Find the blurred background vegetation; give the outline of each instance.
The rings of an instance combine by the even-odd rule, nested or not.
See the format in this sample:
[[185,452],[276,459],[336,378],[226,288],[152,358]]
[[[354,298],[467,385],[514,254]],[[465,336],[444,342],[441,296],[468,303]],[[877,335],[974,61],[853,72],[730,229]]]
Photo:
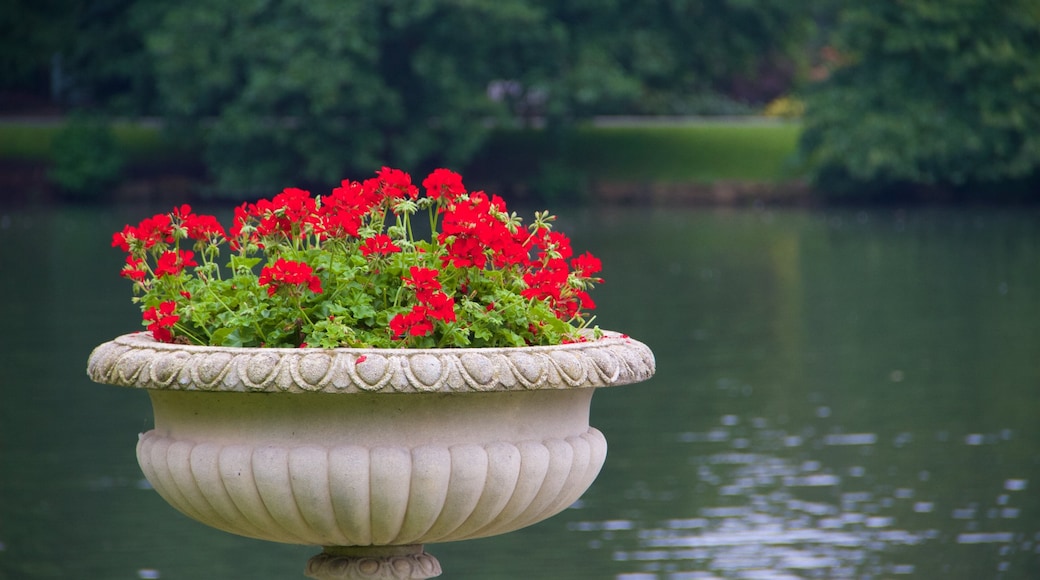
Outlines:
[[1040,189],[1040,3],[1035,0],[913,0],[776,2],[769,0],[434,0],[347,2],[336,0],[9,0],[0,7],[0,144],[0,170],[45,164],[48,181],[68,195],[95,195],[130,177],[181,176],[204,194],[237,197],[298,185],[325,189],[346,176],[362,178],[384,163],[420,173],[436,166],[454,166],[480,182],[544,197],[578,196],[606,182],[703,184],[712,182],[807,183],[812,194],[843,199],[972,196],[1036,198]]

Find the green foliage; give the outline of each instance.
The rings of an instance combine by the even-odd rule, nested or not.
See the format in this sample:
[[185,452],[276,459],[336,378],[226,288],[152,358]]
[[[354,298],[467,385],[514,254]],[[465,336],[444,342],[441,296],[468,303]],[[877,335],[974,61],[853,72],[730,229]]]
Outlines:
[[0,4],[0,89],[27,89],[32,87],[37,78],[46,76],[54,54],[60,51],[75,30],[74,14],[70,9],[73,4],[71,0],[7,0]]
[[79,108],[88,107],[122,115],[150,114],[155,112],[155,90],[150,57],[144,49],[142,32],[150,23],[141,17],[161,9],[168,0],[8,0],[0,5],[0,88],[41,99],[54,98],[57,104]]
[[[378,177],[359,182],[346,181],[327,196],[315,197],[305,190],[289,188],[271,199],[237,207],[232,225],[227,231],[212,215],[195,215],[187,204],[124,228],[113,236],[113,244],[128,253],[121,275],[132,281],[144,324],[158,341],[230,346],[314,347],[464,347],[542,345],[585,339],[589,311],[596,307],[587,292],[602,280],[594,275],[602,269],[599,260],[587,253],[574,257],[568,237],[550,227],[554,217],[543,211],[525,228],[519,215],[509,213],[500,197],[466,191],[459,175],[441,168],[423,180],[424,197],[406,173],[383,167]],[[430,227],[429,238],[415,238],[412,217],[426,218]]]
[[[183,0],[47,0],[36,3],[15,0],[14,8],[0,9],[0,24],[13,33],[0,36],[0,58],[18,64],[18,82],[47,83],[52,56],[60,60],[63,80],[57,88],[67,104],[126,115],[161,114],[168,128],[204,144],[201,152],[222,190],[241,193],[298,183],[327,185],[341,175],[384,165],[419,167],[460,166],[484,144],[488,128],[544,119],[550,127],[567,127],[591,115],[745,113],[762,91],[736,88],[755,83],[760,73],[780,71],[781,83],[790,84],[793,69],[782,63],[796,62],[808,30],[809,13],[802,5],[764,0],[466,0],[343,2],[335,0]],[[548,184],[574,181],[550,166],[542,173]],[[17,15],[47,25],[24,27]]]
[[544,3],[560,29],[559,46],[548,61],[555,65],[546,81],[551,95],[546,112],[552,117],[578,118],[606,114],[716,114],[741,110],[739,105],[727,104],[716,95],[728,93],[737,77],[754,78],[774,55],[791,55],[798,52],[809,31],[810,19],[805,7],[795,3],[760,0],[595,0]]
[[148,45],[157,63],[159,86],[170,116],[180,124],[206,130],[206,158],[224,189],[253,190],[297,180],[328,183],[345,172],[387,165],[455,164],[471,155],[482,139],[485,121],[503,111],[484,96],[487,83],[498,74],[519,72],[520,60],[512,70],[500,70],[505,53],[522,54],[525,42],[539,42],[531,20],[537,15],[522,2],[496,2],[344,3],[333,0],[294,0],[280,3],[196,0],[179,4],[166,12],[159,26],[148,38]]
[[[402,3],[377,2],[344,4],[333,0],[292,0],[282,3],[190,0],[168,8],[146,41],[156,64],[159,91],[176,126],[205,130],[207,161],[225,190],[253,190],[300,180],[327,183],[343,173],[381,165],[415,166],[458,165],[468,160],[484,141],[489,122],[515,116],[545,116],[554,126],[595,114],[690,112],[682,108],[701,107],[695,93],[723,91],[735,72],[754,73],[767,52],[786,52],[804,34],[806,19],[800,10],[764,1],[553,2],[528,0],[454,2],[442,0]],[[497,98],[488,98],[488,87],[498,81],[509,89]]]
[[814,179],[825,191],[838,192],[911,185],[950,188],[1029,179],[1040,171],[1040,5],[1030,0],[1012,0],[996,3],[985,0],[924,0],[909,2],[887,0],[866,5],[855,4],[844,7],[834,37],[840,60],[828,79],[808,94],[802,150],[813,170]]
[[161,10],[171,0],[79,0],[72,2],[72,13],[75,19],[75,32],[67,39],[62,51],[63,66],[68,77],[62,88],[62,101],[74,107],[88,106],[110,114],[125,115],[151,115],[157,112],[157,99],[152,61],[144,46],[144,31],[149,29],[155,19],[154,14]]
[[99,121],[78,117],[71,120],[55,134],[51,149],[52,165],[47,175],[65,194],[79,198],[99,198],[107,194],[109,189],[122,179],[124,156],[109,126]]

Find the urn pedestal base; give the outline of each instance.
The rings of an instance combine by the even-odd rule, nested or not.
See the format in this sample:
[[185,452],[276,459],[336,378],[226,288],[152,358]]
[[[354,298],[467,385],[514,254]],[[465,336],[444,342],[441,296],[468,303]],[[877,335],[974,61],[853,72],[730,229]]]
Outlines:
[[307,576],[316,580],[423,580],[439,576],[442,572],[440,564],[435,557],[425,552],[421,544],[401,546],[325,547],[323,552],[312,557],[308,562],[305,572]]

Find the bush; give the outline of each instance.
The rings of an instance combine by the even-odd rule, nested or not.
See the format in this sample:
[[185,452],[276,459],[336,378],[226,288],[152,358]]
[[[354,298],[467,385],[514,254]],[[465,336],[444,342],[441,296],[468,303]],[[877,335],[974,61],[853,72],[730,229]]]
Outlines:
[[48,173],[49,179],[67,196],[80,199],[95,199],[105,196],[109,190],[120,182],[123,176],[124,156],[111,129],[107,125],[95,120],[78,117],[71,120],[55,135],[51,151],[52,165]]
[[897,2],[890,0],[844,9],[835,33],[835,54],[828,79],[808,89],[801,151],[811,168],[813,180],[821,190],[834,194],[872,195],[885,189],[896,193],[929,190],[954,193],[976,189],[994,192],[1011,184],[1026,183],[1040,175],[1040,12],[1032,0],[1010,0],[998,4],[983,0]]

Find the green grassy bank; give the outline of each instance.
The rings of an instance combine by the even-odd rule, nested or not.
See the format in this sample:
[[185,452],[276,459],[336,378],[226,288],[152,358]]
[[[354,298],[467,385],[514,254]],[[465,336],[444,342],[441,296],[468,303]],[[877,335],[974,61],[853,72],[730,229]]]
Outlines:
[[[0,122],[0,160],[39,163],[45,164],[51,162],[52,145],[65,125],[59,122]],[[110,127],[127,160],[132,164],[161,165],[165,163],[178,163],[183,161],[188,149],[182,146],[178,146],[166,139],[157,127],[127,122],[115,122]]]
[[[685,191],[721,183],[743,183],[766,187],[790,182],[798,177],[792,162],[800,129],[799,124],[763,122],[688,122],[669,124],[636,123],[620,126],[582,126],[560,134],[536,129],[495,130],[474,160],[462,169],[469,182],[495,187],[526,189],[548,197],[566,197],[578,190],[595,196],[605,187],[631,188],[633,184],[680,188],[684,191],[669,197],[686,196]],[[111,126],[126,163],[126,171],[139,181],[153,175],[181,174],[183,168],[194,168],[196,177],[202,164],[197,147],[174,144],[156,126],[117,122]],[[52,162],[52,147],[63,126],[57,122],[0,122],[0,167],[5,163],[48,167]]]
[[786,181],[797,176],[792,163],[801,125],[790,123],[771,123],[767,124],[706,122],[674,125],[609,127],[585,126],[565,135],[554,136],[542,131],[502,131],[493,135],[485,149],[472,165],[479,173],[512,176],[528,175],[547,161],[566,167],[598,181],[689,183],[708,183],[721,180],[764,182]]

